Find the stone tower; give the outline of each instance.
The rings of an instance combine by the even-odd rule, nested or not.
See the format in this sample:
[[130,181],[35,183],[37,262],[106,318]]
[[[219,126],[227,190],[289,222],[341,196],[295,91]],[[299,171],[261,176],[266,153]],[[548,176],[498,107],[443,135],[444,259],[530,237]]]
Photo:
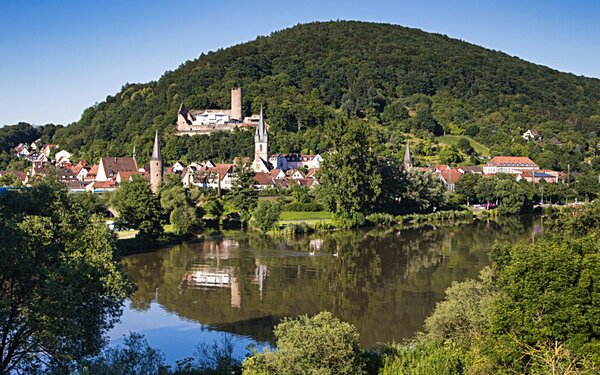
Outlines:
[[152,192],[156,193],[162,181],[163,166],[160,149],[160,142],[158,136],[158,131],[156,131],[152,155],[150,161],[150,181]]
[[242,98],[242,88],[238,87],[233,87],[231,90],[231,118],[239,121],[243,121],[243,113],[242,106],[243,105]]
[[404,158],[403,162],[403,166],[405,170],[411,170],[413,167],[413,162],[409,145],[409,142],[407,142],[406,145],[406,149]]
[[265,123],[264,124],[263,110],[261,106],[259,123],[256,129],[255,136],[255,150],[254,165],[253,169],[256,171],[260,169],[259,164],[268,164],[268,135]]

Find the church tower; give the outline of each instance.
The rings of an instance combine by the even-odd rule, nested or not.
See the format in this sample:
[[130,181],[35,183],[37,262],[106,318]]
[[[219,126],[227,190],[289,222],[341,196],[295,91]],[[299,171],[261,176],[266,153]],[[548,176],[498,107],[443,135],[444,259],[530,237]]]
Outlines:
[[404,170],[408,170],[406,171],[412,170],[413,166],[413,162],[409,145],[409,142],[406,143],[406,149],[403,164]]
[[152,192],[156,193],[162,181],[163,166],[160,149],[160,142],[158,136],[158,131],[156,131],[153,149],[152,155],[150,161],[150,181]]
[[268,169],[265,171],[266,167],[268,164],[268,135],[265,123],[264,124],[263,110],[261,106],[259,123],[256,129],[255,136],[255,155],[254,159],[253,166],[254,171],[258,171],[268,172]]

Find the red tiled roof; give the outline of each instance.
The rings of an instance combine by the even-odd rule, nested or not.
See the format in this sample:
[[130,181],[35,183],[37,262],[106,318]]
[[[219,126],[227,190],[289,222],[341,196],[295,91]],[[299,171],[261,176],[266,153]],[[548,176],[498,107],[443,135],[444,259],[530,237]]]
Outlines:
[[524,163],[527,166],[531,166],[536,165],[531,159],[527,157],[511,156],[496,156],[488,162],[488,165],[499,166],[523,166]]
[[131,157],[102,157],[101,160],[107,178],[115,178],[118,172],[123,171],[138,171],[138,167],[137,163],[135,159]]
[[440,173],[443,178],[447,183],[452,184],[456,183],[462,176],[462,174],[459,170],[458,168],[449,168],[440,172]]
[[273,185],[273,178],[269,173],[261,172],[256,172],[253,178],[257,181],[257,185]]

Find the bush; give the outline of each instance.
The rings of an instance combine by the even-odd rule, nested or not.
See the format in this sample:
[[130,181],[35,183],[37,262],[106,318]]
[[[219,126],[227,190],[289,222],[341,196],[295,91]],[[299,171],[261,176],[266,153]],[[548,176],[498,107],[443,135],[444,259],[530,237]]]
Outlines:
[[393,215],[385,213],[374,213],[374,214],[367,215],[366,220],[373,225],[380,226],[390,226],[396,224],[397,222],[396,218]]
[[386,355],[383,368],[379,372],[380,375],[421,375],[440,374],[449,375],[466,373],[469,361],[469,357],[461,348],[450,341],[443,344],[439,342],[422,343],[408,346],[396,346],[395,353]]
[[278,221],[282,210],[282,206],[281,202],[276,202],[261,200],[258,204],[257,208],[253,212],[253,217],[255,226],[259,228],[262,232],[266,232],[273,228],[273,227]]
[[243,367],[244,374],[272,374],[291,375],[314,374],[362,374],[365,365],[362,351],[359,346],[359,336],[355,327],[348,323],[342,322],[328,312],[323,312],[313,317],[301,316],[296,319],[286,319],[275,328],[274,332],[277,339],[277,349],[273,351],[267,350],[262,353],[257,353],[244,361]]

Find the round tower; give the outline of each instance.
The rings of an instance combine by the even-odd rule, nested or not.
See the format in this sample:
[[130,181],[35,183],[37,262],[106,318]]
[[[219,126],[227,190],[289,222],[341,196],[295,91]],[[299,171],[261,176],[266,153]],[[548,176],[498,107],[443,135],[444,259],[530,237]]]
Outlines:
[[157,192],[159,187],[162,182],[163,166],[160,149],[160,142],[158,136],[158,131],[156,131],[153,149],[152,155],[150,161],[150,182],[152,191],[155,193]]

